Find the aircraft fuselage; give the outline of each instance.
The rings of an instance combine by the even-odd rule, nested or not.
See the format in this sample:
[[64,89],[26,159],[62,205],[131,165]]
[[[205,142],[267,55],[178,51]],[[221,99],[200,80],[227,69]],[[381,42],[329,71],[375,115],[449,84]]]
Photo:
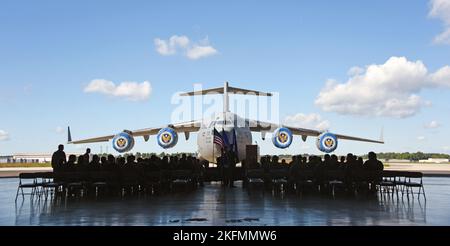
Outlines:
[[208,124],[201,127],[198,133],[197,142],[199,154],[200,158],[216,164],[216,158],[221,155],[221,150],[220,146],[214,143],[214,128],[221,134],[226,134],[230,144],[234,144],[234,131],[235,133],[239,160],[245,159],[246,153],[246,146],[252,144],[252,135],[249,126],[244,123],[244,119],[231,112],[223,112]]

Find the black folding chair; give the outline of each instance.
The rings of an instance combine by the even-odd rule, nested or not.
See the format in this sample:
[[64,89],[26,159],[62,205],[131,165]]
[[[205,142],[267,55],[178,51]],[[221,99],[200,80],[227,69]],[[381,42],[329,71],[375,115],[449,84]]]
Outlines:
[[296,191],[298,195],[302,195],[304,191],[309,190],[311,190],[317,188],[317,186],[314,181],[314,171],[310,170],[302,169],[301,171],[300,169],[297,175],[297,178],[295,186]]
[[148,171],[144,173],[143,178],[143,185],[147,193],[154,194],[158,193],[160,191],[162,183],[162,172],[160,171]]
[[[398,173],[394,171],[383,171],[381,177],[382,175],[381,181],[377,182],[378,188],[379,186],[380,195],[382,195],[382,193],[386,193],[393,196],[394,192],[398,197],[398,177]],[[376,181],[376,177],[377,176],[373,177],[374,181]]]
[[272,190],[276,192],[283,191],[285,190],[288,183],[289,170],[284,168],[282,169],[270,169],[269,173],[272,185]]
[[79,172],[64,172],[60,174],[57,175],[63,180],[63,188],[65,191],[65,196],[67,199],[69,195],[73,195],[77,196],[78,194],[81,198],[86,192],[86,186],[88,177]]
[[[23,200],[24,199],[24,195],[30,195],[31,198],[33,198],[35,194],[39,193],[39,188],[42,185],[37,182],[37,177],[35,173],[20,173],[19,176],[19,182],[16,194],[15,200],[16,202],[20,191],[22,195]],[[24,189],[31,189],[30,193],[26,193],[25,194]]]
[[126,192],[130,192],[130,194],[134,194],[135,192],[139,190],[139,183],[140,175],[138,171],[134,169],[124,169],[121,173],[120,175],[121,179],[121,195],[123,196]]
[[328,184],[329,187],[331,187],[331,193],[334,198],[335,196],[335,191],[337,187],[341,187],[340,188],[344,187],[345,174],[344,171],[340,170],[331,170],[326,173],[326,180]]
[[100,195],[101,191],[107,191],[108,189],[107,177],[109,173],[110,172],[100,171],[89,172],[89,184],[94,190],[94,196],[97,197]]
[[[408,197],[410,193],[413,197],[415,192],[413,188],[417,188],[417,192],[415,193],[419,196],[417,197],[420,198],[420,194],[422,194],[426,201],[425,189],[424,191],[423,180],[423,174],[420,172],[405,172],[404,177],[405,175],[405,179],[403,185]],[[404,192],[403,191],[402,194],[402,198],[404,194]]]
[[57,180],[55,177],[55,173],[51,172],[47,172],[45,173],[41,173],[40,176],[42,179],[43,180],[42,185],[43,193],[46,201],[48,198],[49,192],[51,198],[59,191],[63,184],[62,182],[55,181]]
[[247,190],[250,195],[250,192],[256,188],[261,188],[264,194],[264,182],[265,174],[264,169],[260,168],[256,169],[250,169],[246,170],[245,178],[246,180]]
[[193,182],[193,174],[192,170],[174,170],[170,172],[170,190],[174,191],[179,187],[183,187],[184,190],[187,191],[194,187]]

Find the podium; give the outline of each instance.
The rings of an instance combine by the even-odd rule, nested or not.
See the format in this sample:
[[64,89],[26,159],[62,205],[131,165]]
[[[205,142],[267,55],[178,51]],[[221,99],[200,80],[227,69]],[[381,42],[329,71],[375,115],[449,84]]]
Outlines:
[[246,145],[246,165],[249,166],[256,166],[256,165],[258,161],[259,151],[259,146],[257,145]]

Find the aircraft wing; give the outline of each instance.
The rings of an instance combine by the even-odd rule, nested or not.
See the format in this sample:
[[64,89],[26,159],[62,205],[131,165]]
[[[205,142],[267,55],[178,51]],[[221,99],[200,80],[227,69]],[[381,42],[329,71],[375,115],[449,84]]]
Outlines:
[[[272,132],[279,127],[283,127],[287,128],[292,131],[293,135],[301,135],[304,142],[308,136],[318,136],[324,132],[320,131],[311,129],[294,127],[266,122],[249,120],[248,122],[251,131],[256,132]],[[338,139],[358,141],[376,143],[384,144],[384,141],[382,139],[378,140],[369,139],[338,134],[334,134]]]
[[74,141],[68,141],[68,143],[73,144],[80,144],[91,143],[102,142],[106,142],[108,141],[114,137],[114,135],[109,135],[107,136],[97,137],[93,138],[85,139]]
[[[191,121],[189,122],[177,123],[169,126],[175,129],[178,132],[184,132],[187,139],[190,132],[196,132],[199,130],[202,123],[201,121]],[[68,143],[73,144],[83,144],[87,143],[106,142],[113,138],[116,135],[108,135],[104,136],[78,140],[74,141],[71,140],[70,127],[68,130]],[[163,127],[147,128],[130,131],[133,137],[140,137],[140,136],[144,137],[144,140],[147,141],[151,135],[156,135],[162,128],[169,127],[165,126]]]

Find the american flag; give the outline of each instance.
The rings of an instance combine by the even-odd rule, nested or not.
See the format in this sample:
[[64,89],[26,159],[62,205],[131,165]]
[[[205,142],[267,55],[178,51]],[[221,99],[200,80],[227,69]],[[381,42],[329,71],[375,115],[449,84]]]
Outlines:
[[222,136],[214,127],[214,137],[213,141],[214,143],[219,145],[223,150],[224,148],[224,141]]

